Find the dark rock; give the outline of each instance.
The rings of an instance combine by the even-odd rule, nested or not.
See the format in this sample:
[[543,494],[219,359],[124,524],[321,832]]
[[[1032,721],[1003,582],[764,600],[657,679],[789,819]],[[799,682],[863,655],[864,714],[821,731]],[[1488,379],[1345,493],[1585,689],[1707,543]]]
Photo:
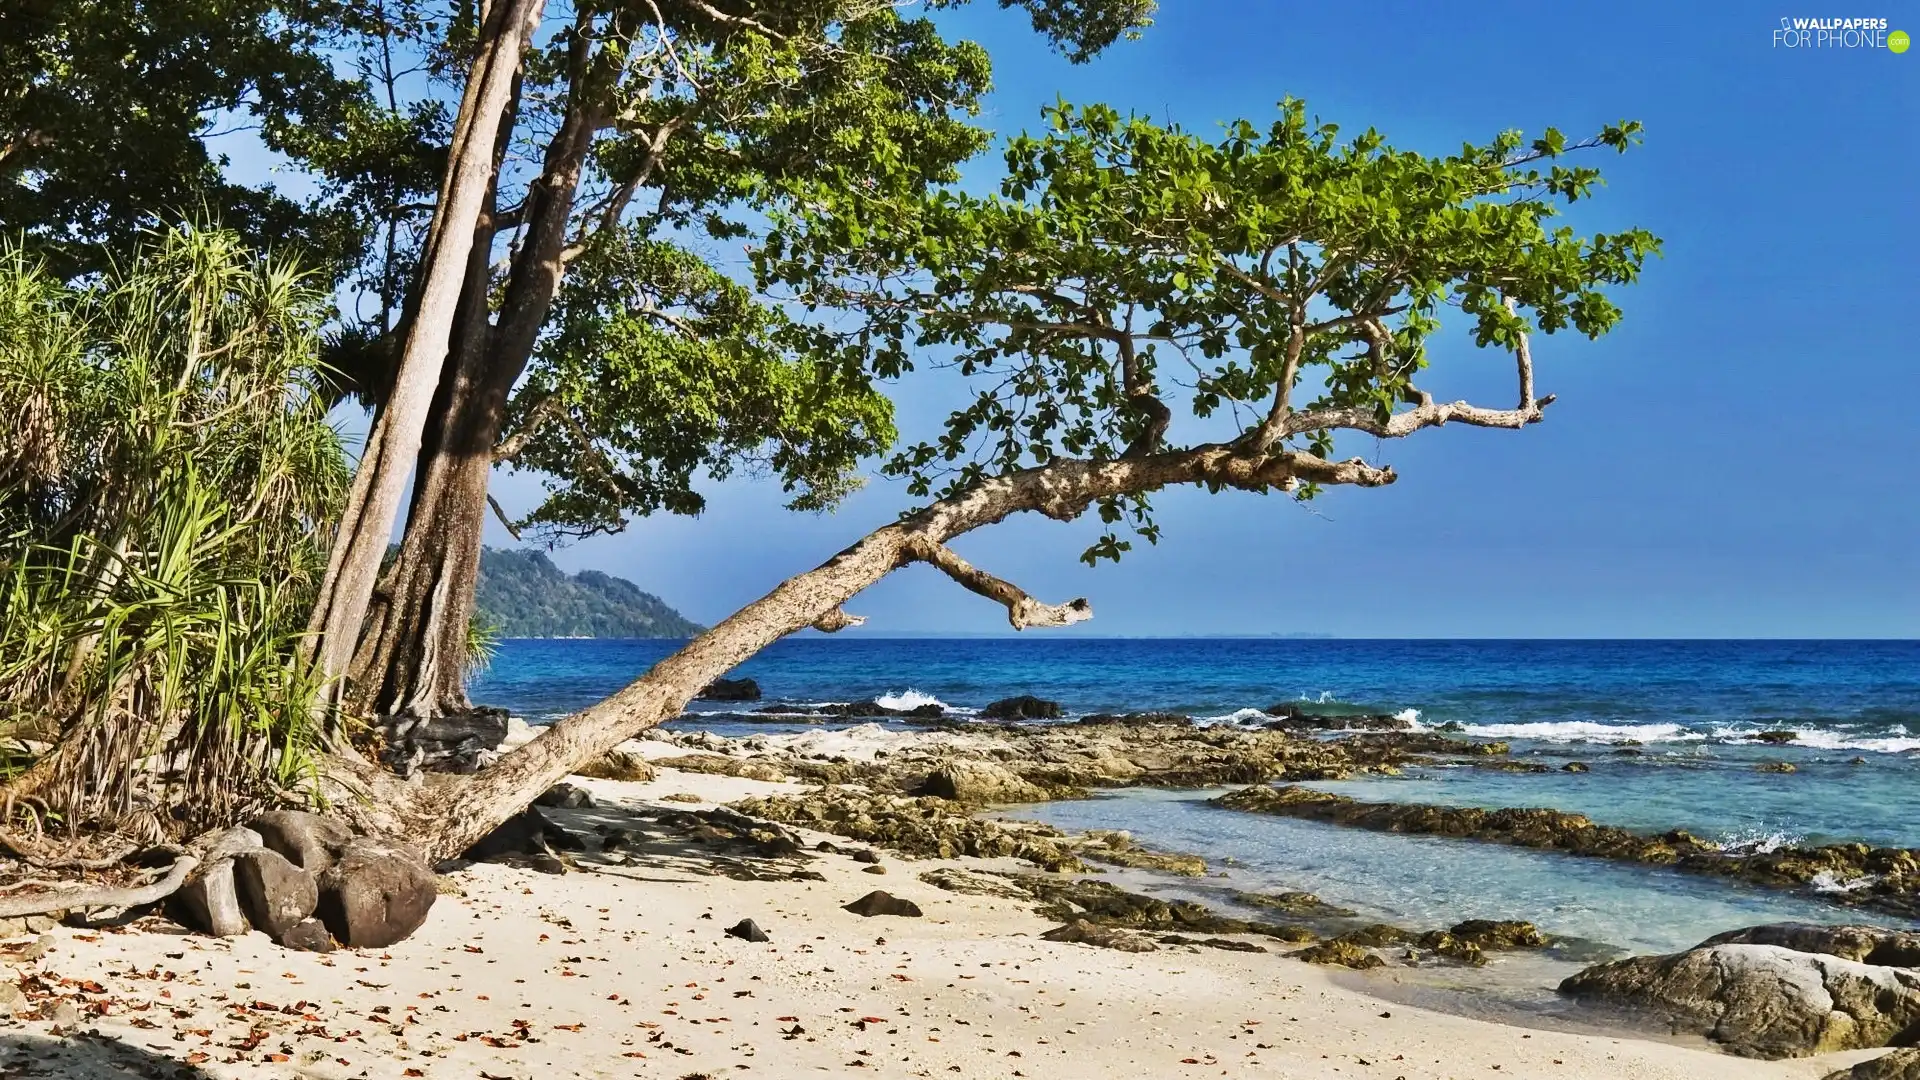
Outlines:
[[1319,965],[1345,967],[1357,970],[1367,970],[1384,966],[1384,961],[1377,955],[1352,941],[1336,939],[1317,944],[1289,954],[1292,958]]
[[1747,736],[1747,740],[1772,745],[1784,745],[1795,742],[1798,738],[1798,731],[1788,730],[1770,730],[1760,732]]
[[480,840],[461,857],[471,861],[492,861],[511,857],[542,853],[551,849],[581,851],[585,848],[584,842],[578,837],[547,819],[535,807],[528,807]]
[[1766,761],[1755,766],[1755,771],[1765,773],[1788,774],[1798,772],[1797,766],[1791,762],[1781,761]]
[[859,849],[850,854],[853,861],[865,864],[877,864],[880,860],[879,854],[871,849]]
[[1437,726],[1433,730],[1440,732],[1453,733],[1463,733],[1465,729],[1464,725],[1457,721],[1448,721]]
[[985,895],[1016,899],[1030,899],[1033,894],[1001,875],[971,871],[955,867],[941,867],[921,873],[917,878],[921,881],[947,891],[970,895]]
[[1135,953],[1156,951],[1159,947],[1154,941],[1140,934],[1079,920],[1074,920],[1041,934],[1043,940],[1066,943],[1074,943]]
[[726,935],[752,942],[767,942],[771,939],[751,918],[742,920],[724,931]]
[[1562,766],[1562,771],[1570,773],[1587,773],[1591,771],[1590,766],[1582,762],[1575,761],[1569,762]]
[[752,701],[761,699],[761,690],[756,681],[750,678],[739,679],[718,679],[708,684],[696,697],[700,700],[723,701]]
[[1049,792],[1024,779],[1003,765],[994,762],[971,759],[958,759],[945,763],[927,775],[921,786],[922,794],[959,802],[979,804],[1029,803],[1049,800]]
[[1865,964],[1825,954],[1798,952],[1768,944],[1708,945],[1674,955],[1633,957],[1587,968],[1561,983],[1561,993],[1650,1015],[1678,1030],[1703,1035],[1741,1056],[1776,1058],[1886,1045],[1915,1031],[1920,1022],[1920,972]]
[[615,749],[575,771],[578,776],[628,782],[644,782],[656,778],[656,771],[643,755],[632,751]]
[[535,805],[551,808],[570,809],[591,808],[596,805],[590,790],[570,783],[562,782],[550,788],[535,800]]
[[1920,1049],[1907,1048],[1896,1050],[1888,1054],[1859,1063],[1849,1069],[1843,1069],[1827,1075],[1826,1080],[1920,1080]]
[[639,840],[639,835],[627,829],[613,828],[605,835],[601,843],[601,851],[611,853],[632,849]]
[[878,875],[885,875],[887,872],[885,866],[877,865],[869,865],[862,868],[863,873]]
[[1268,726],[1282,730],[1323,731],[1406,731],[1414,727],[1410,719],[1384,714],[1345,713],[1325,710],[1303,702],[1283,702],[1269,706],[1263,711],[1277,719]]
[[1205,947],[1228,951],[1252,953],[1267,953],[1267,949],[1254,943],[1222,938],[1195,939],[1170,934],[1161,936],[1157,939],[1160,944],[1167,945]]
[[527,857],[523,864],[528,868],[540,873],[558,876],[569,873],[573,866],[562,856],[548,852],[540,852]]
[[383,948],[404,939],[423,924],[438,894],[433,873],[413,851],[390,842],[364,837],[352,841],[342,852],[336,864],[320,876],[318,914],[336,940],[350,948]]
[[881,916],[920,917],[924,912],[912,901],[896,897],[883,891],[874,891],[844,906],[844,910],[867,917]]
[[505,740],[509,729],[509,712],[501,708],[477,707],[467,712],[423,718],[405,717],[388,717],[381,726],[384,742],[380,758],[383,763],[405,774],[416,770],[459,773],[474,773]]
[[1194,719],[1186,714],[1165,712],[1137,712],[1124,714],[1092,713],[1075,721],[1079,726],[1114,726],[1131,728],[1164,726],[1177,727],[1194,727]]
[[313,914],[318,903],[318,891],[313,874],[297,866],[276,851],[264,848],[257,851],[244,852],[233,858],[233,873],[242,909],[251,925],[277,940]]
[[983,719],[1005,721],[1061,719],[1064,713],[1059,703],[1029,695],[1019,695],[990,703],[979,714]]
[[1545,947],[1550,940],[1530,922],[1524,921],[1474,919],[1459,923],[1447,931],[1454,936],[1483,948],[1510,949]]
[[1325,903],[1314,893],[1295,891],[1273,893],[1252,893],[1232,890],[1227,895],[1236,903],[1306,916],[1345,918],[1355,916],[1354,911]]
[[1364,947],[1375,948],[1407,943],[1415,940],[1415,935],[1401,928],[1386,924],[1371,924],[1344,933],[1334,940]]
[[293,810],[276,810],[259,815],[246,826],[259,835],[265,847],[279,854],[295,866],[316,874],[328,868],[354,835],[352,829],[341,821],[308,812]]
[[295,925],[279,938],[279,944],[287,948],[318,953],[332,952],[337,945],[323,922],[314,918],[308,918]]

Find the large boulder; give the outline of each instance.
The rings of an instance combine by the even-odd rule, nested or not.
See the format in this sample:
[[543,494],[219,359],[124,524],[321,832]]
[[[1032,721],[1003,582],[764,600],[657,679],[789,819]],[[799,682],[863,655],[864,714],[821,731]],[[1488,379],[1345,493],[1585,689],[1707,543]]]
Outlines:
[[1874,926],[1785,923],[1756,926],[1720,934],[1708,939],[1703,945],[1738,944],[1774,945],[1801,952],[1826,954],[1878,966],[1920,968],[1920,932],[1902,931]]
[[279,940],[314,913],[319,897],[314,876],[272,849],[264,848],[238,854],[232,861],[233,874],[241,907],[252,926]]
[[304,811],[276,810],[260,815],[248,824],[248,828],[257,834],[266,848],[279,854],[294,866],[315,874],[326,871],[354,836],[352,830],[340,821]]
[[1570,996],[1655,1016],[1679,1031],[1701,1034],[1746,1057],[1777,1058],[1887,1045],[1920,1034],[1920,972],[1762,944],[1716,944],[1673,955],[1634,957],[1590,967],[1565,980],[1559,989]]
[[1830,1074],[1825,1080],[1920,1080],[1920,1049],[1907,1048],[1898,1050],[1857,1064],[1850,1069],[1843,1069]]
[[1030,695],[1020,695],[996,701],[983,708],[979,715],[984,719],[1010,721],[1036,719],[1060,719],[1065,715],[1059,703]]
[[403,940],[423,924],[438,894],[433,872],[416,853],[398,844],[363,836],[348,844],[332,867],[320,876],[317,914],[337,941],[350,948],[382,948]]
[[958,759],[943,763],[927,776],[922,785],[922,794],[958,802],[982,804],[999,803],[1022,803],[1044,801],[1049,797],[1045,790],[1027,781],[1003,765],[983,760]]
[[722,701],[734,702],[759,700],[762,695],[761,690],[756,681],[750,678],[740,679],[717,679],[707,685],[696,697],[701,700]]

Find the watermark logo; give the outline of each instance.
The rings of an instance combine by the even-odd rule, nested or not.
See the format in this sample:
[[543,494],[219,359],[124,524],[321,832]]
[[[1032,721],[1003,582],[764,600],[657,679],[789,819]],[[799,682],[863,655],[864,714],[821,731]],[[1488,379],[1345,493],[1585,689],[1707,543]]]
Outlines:
[[1910,46],[1910,36],[1904,31],[1890,29],[1886,18],[1812,18],[1780,17],[1779,26],[1772,31],[1772,46],[1777,49],[1885,49],[1895,54],[1904,53]]

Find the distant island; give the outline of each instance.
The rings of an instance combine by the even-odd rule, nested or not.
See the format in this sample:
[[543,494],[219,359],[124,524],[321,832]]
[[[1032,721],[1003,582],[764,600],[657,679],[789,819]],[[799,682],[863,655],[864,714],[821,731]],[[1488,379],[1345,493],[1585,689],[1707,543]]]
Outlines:
[[568,576],[539,551],[484,548],[475,600],[480,613],[497,628],[500,637],[686,638],[706,629],[688,620],[655,595],[643,591],[630,581],[592,569]]

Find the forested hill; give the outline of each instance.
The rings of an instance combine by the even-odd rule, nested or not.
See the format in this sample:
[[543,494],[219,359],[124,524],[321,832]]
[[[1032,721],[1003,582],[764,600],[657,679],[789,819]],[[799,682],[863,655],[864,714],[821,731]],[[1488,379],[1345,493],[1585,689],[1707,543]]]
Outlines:
[[486,548],[483,553],[477,591],[477,606],[503,637],[683,638],[692,636],[705,629],[683,617],[660,599],[622,578],[591,570],[568,576],[539,551],[515,551]]

